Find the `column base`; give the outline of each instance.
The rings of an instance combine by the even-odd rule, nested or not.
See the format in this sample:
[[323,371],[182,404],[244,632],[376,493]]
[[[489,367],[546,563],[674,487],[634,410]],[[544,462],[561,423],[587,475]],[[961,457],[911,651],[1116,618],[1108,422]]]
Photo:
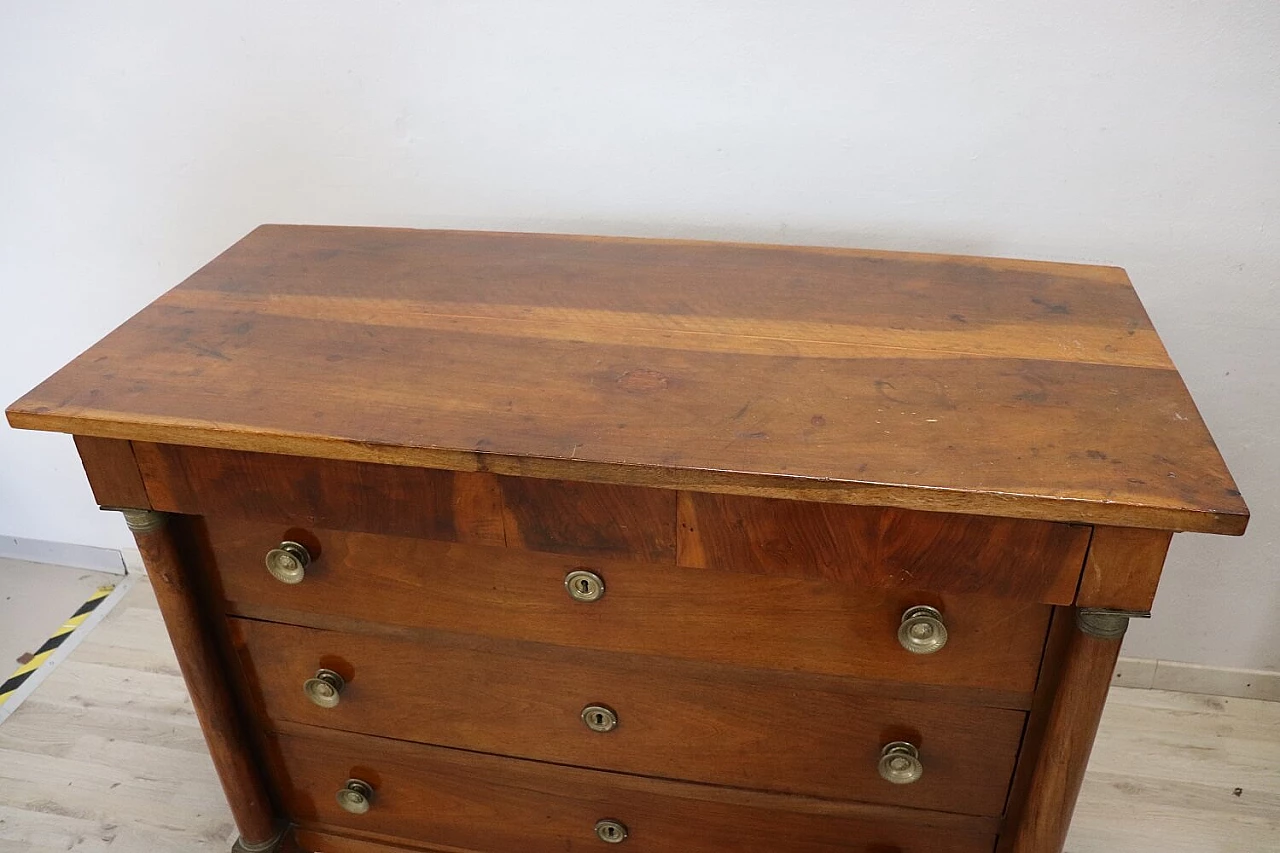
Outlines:
[[246,842],[242,838],[238,838],[231,849],[231,853],[284,853],[285,849],[284,845],[289,828],[289,824],[283,824],[272,840],[255,844]]

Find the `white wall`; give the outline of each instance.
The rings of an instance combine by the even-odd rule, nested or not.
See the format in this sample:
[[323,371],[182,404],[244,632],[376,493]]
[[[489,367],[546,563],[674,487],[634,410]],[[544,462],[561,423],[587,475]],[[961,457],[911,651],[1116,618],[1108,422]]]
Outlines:
[[[1280,3],[1080,0],[1065,2],[615,2],[31,2],[0,0],[0,401],[6,404],[257,224],[265,221],[509,229],[734,239],[962,252],[1118,264],[1128,269],[1256,514],[1245,538],[1178,537],[1153,621],[1130,633],[1129,655],[1280,670],[1280,587],[1274,571],[1280,502],[1280,364],[1280,233]],[[113,546],[129,543],[122,523],[95,510],[69,438],[0,430],[0,534]]]

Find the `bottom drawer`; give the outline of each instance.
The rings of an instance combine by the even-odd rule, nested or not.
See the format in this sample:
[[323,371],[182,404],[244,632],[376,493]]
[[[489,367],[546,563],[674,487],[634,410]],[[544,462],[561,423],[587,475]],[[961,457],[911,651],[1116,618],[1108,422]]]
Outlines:
[[[599,853],[605,841],[623,840],[632,853],[723,851],[754,853],[988,853],[994,848],[995,820],[919,810],[863,805],[651,779],[412,744],[371,737],[293,727],[275,737],[272,761],[281,797],[290,817],[306,829],[329,826],[425,845],[479,853]],[[338,792],[354,787],[350,780],[365,782],[369,790],[363,814],[339,806]],[[360,853],[395,849],[343,839],[333,849]]]
[[300,829],[294,832],[294,848],[285,847],[287,853],[434,853],[431,848],[419,847],[408,848],[400,846],[392,846],[378,842],[362,840],[329,833]]

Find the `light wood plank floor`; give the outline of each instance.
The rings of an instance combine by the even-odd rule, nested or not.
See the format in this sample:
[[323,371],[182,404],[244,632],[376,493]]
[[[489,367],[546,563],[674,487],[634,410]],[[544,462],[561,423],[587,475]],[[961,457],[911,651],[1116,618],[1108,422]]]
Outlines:
[[[59,669],[0,728],[0,853],[183,853],[228,850],[235,834],[148,584],[141,582]],[[1068,847],[1069,853],[1263,853],[1280,850],[1280,703],[1114,688],[1110,698]]]

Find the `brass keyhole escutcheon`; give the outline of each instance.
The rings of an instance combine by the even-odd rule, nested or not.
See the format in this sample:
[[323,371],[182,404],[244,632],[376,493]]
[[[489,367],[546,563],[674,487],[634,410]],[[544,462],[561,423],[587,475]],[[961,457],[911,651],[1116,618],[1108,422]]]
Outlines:
[[627,827],[619,821],[611,819],[602,819],[595,824],[595,833],[600,840],[611,844],[621,843],[626,840],[628,833]]
[[594,732],[605,733],[614,730],[618,724],[617,713],[607,706],[599,705],[587,705],[581,713],[581,718],[588,728]]
[[605,587],[603,579],[596,573],[585,570],[578,570],[568,573],[565,579],[565,586],[571,597],[578,601],[587,602],[594,602],[603,596]]

